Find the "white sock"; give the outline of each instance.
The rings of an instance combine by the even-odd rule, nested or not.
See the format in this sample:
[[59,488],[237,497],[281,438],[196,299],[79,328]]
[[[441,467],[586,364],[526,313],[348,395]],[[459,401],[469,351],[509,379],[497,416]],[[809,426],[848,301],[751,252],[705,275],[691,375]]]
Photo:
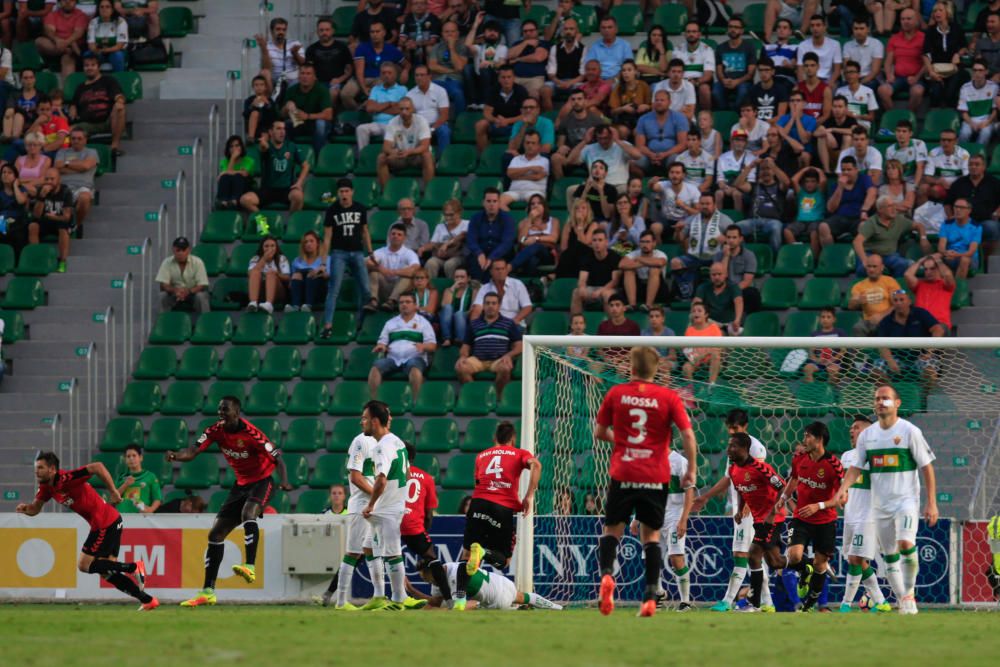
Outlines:
[[336,605],[341,606],[349,601],[353,577],[356,565],[343,561],[340,566],[337,591],[336,596]]
[[405,586],[405,570],[403,560],[401,556],[389,560],[388,566],[390,582],[392,591],[391,598],[393,602],[402,603],[407,597]]
[[385,597],[385,572],[383,559],[379,557],[370,557],[366,556],[366,560],[373,587],[373,597]]
[[678,571],[674,571],[674,576],[678,587],[681,603],[690,603],[690,567],[685,566]]
[[872,569],[870,574],[861,581],[872,600],[876,606],[885,602],[885,598],[878,582],[877,576]]
[[763,574],[763,578],[761,592],[761,603],[762,607],[774,607],[769,584],[769,577],[770,571],[766,564],[762,564]]
[[845,592],[842,600],[842,604],[852,605],[855,598],[857,591],[861,583],[861,575],[848,574],[846,578]]
[[890,562],[887,556],[886,563],[886,577],[892,590],[896,596],[897,602],[901,602],[903,597],[907,595],[908,591],[905,587],[904,578],[899,560],[899,554],[895,554],[895,559]]
[[915,584],[919,570],[919,559],[915,546],[911,553],[902,553],[900,565],[903,577],[903,584],[906,594],[913,594],[915,589]]
[[524,596],[526,604],[529,604],[535,607],[554,610],[561,610],[562,606],[556,603],[550,601],[536,593],[525,593]]
[[748,569],[747,565],[738,565],[733,568],[724,600],[730,604],[734,602],[742,584]]

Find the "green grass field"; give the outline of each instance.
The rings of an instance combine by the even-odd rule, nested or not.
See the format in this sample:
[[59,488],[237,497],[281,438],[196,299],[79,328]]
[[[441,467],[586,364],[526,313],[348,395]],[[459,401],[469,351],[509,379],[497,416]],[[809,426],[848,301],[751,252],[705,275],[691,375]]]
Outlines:
[[973,612],[923,612],[915,617],[825,614],[727,614],[662,612],[652,619],[635,618],[635,608],[622,608],[606,619],[595,610],[500,612],[469,611],[465,613],[438,611],[350,614],[306,606],[226,606],[189,610],[164,606],[150,614],[139,614],[130,606],[93,605],[0,605],[0,659],[5,666],[128,665],[183,665],[233,664],[294,666],[319,664],[356,665],[485,666],[507,664],[525,667],[644,665],[805,665],[997,665],[999,615]]

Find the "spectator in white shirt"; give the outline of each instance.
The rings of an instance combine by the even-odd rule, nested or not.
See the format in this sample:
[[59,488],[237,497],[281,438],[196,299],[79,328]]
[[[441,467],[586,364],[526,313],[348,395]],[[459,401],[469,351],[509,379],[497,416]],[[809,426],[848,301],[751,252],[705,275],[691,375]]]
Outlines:
[[433,157],[430,148],[431,133],[429,124],[423,117],[416,115],[413,100],[407,97],[398,103],[399,115],[391,120],[387,126],[382,150],[377,159],[377,169],[379,182],[383,188],[389,180],[391,171],[396,171],[411,167],[421,167],[423,180],[425,187],[434,176],[435,168]]
[[269,89],[274,90],[277,86],[281,91],[298,82],[298,67],[305,62],[303,45],[297,40],[287,40],[288,22],[283,18],[278,17],[271,20],[269,27],[272,39],[266,39],[261,33],[254,36],[261,51],[261,74],[267,80]]
[[510,269],[509,263],[503,259],[494,259],[490,267],[490,281],[486,283],[479,289],[469,314],[469,322],[476,319],[482,314],[484,295],[495,293],[500,296],[500,314],[512,320],[522,328],[526,327],[528,318],[532,312],[533,306],[526,287],[519,279],[509,277]]
[[412,289],[412,276],[420,267],[419,259],[415,252],[405,247],[406,229],[403,224],[393,224],[390,229],[388,245],[375,251],[365,262],[369,271],[369,285],[372,296],[381,302],[381,310],[388,312],[396,310],[400,295]]
[[[250,261],[248,267],[248,291],[250,300],[247,308],[247,312],[256,312],[260,309],[268,313],[273,313],[273,304],[286,298],[288,285],[290,278],[290,266],[288,260],[283,254],[277,241],[273,236],[266,236],[261,240],[256,254]],[[260,292],[263,286],[265,300],[259,303]]]
[[446,277],[453,279],[456,270],[464,265],[466,261],[465,239],[467,234],[469,221],[462,217],[462,205],[458,199],[451,199],[444,204],[442,212],[444,220],[436,226],[430,241],[430,251],[431,257],[426,261],[425,268],[431,278],[438,277],[443,270]]
[[368,378],[370,398],[376,398],[383,377],[402,372],[408,379],[414,399],[418,396],[429,362],[428,353],[433,353],[438,346],[432,324],[418,313],[415,295],[408,291],[399,295],[399,315],[386,322],[373,349],[374,354],[386,354],[383,358],[377,359],[372,365]]
[[429,126],[439,154],[443,152],[451,142],[452,133],[449,125],[450,113],[449,99],[446,90],[440,85],[432,81],[429,69],[426,65],[419,65],[414,68],[414,77],[417,84],[405,95],[413,102],[416,114],[424,118]]
[[534,130],[529,130],[524,133],[523,144],[524,153],[513,158],[507,170],[507,175],[511,182],[508,190],[501,195],[501,210],[509,211],[510,203],[518,201],[526,201],[535,194],[545,195],[550,168],[549,159],[540,154],[540,134]]

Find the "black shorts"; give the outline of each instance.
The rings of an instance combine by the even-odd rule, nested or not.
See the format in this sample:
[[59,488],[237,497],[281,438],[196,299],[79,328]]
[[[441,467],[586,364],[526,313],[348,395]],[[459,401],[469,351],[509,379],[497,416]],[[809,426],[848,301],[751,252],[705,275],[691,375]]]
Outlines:
[[668,484],[625,482],[611,480],[606,499],[605,525],[628,523],[633,514],[641,524],[658,531],[663,525],[668,494]]
[[410,552],[417,556],[422,558],[428,551],[433,549],[433,543],[429,536],[425,531],[417,534],[407,535],[402,535],[401,538],[403,543]]
[[267,207],[271,205],[278,204],[286,206],[289,204],[289,198],[290,188],[261,188],[259,195],[260,207]]
[[514,547],[516,542],[514,510],[481,498],[473,498],[466,515],[466,522],[463,541],[463,547],[468,550],[473,543],[478,543],[485,548],[496,553],[502,554],[509,558],[513,555]]
[[823,554],[831,557],[835,554],[837,538],[836,521],[820,524],[809,523],[798,519],[792,519],[790,525],[791,531],[790,544],[806,546],[812,545],[814,552]]
[[775,547],[780,549],[782,545],[781,540],[781,534],[783,527],[783,522],[778,523],[754,523],[754,534],[753,543],[765,550]]
[[81,550],[85,554],[98,558],[118,558],[123,528],[123,523],[120,515],[117,520],[105,528],[98,530],[91,530]]
[[244,505],[248,502],[258,503],[263,510],[275,489],[273,479],[269,476],[260,480],[244,485],[236,484],[231,488],[227,497],[217,514],[217,518],[230,518],[241,522]]

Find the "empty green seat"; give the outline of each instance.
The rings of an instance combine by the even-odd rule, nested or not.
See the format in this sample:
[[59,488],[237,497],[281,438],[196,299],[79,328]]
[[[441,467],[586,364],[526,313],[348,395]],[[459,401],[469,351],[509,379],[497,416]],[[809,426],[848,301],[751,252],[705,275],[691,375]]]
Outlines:
[[209,386],[202,410],[203,414],[210,415],[216,415],[218,410],[218,405],[221,400],[227,396],[235,396],[241,403],[245,402],[246,396],[245,387],[243,383],[238,381],[218,381]]
[[147,381],[130,382],[126,387],[118,407],[118,413],[125,415],[151,415],[159,409],[162,398],[161,390],[157,382]]
[[185,37],[194,30],[194,16],[192,10],[186,7],[169,6],[159,10],[159,18],[161,33],[163,37],[172,37],[176,38]]
[[[45,69],[45,63],[40,55],[34,41],[26,41],[14,42],[12,46],[13,64],[15,71],[20,72],[26,69],[31,69],[35,71],[41,71]],[[70,96],[66,99],[72,99]]]
[[856,256],[853,246],[846,244],[832,244],[824,248],[814,272],[816,276],[826,276],[835,277],[851,275],[856,269]]
[[927,142],[932,142],[937,143],[940,139],[941,132],[945,130],[952,130],[956,132],[959,130],[961,119],[957,110],[949,108],[930,108],[926,113],[923,119],[923,128],[919,134],[919,138]]
[[[273,492],[267,504],[270,507],[278,514],[286,514],[291,512],[292,505],[290,497],[287,492],[277,487]],[[291,477],[291,472],[289,471],[289,477]]]
[[569,329],[568,318],[565,313],[559,312],[554,312],[543,311],[535,313],[529,328],[529,334],[534,335],[563,335],[567,333]]
[[504,416],[517,416],[521,414],[522,407],[521,403],[522,397],[522,383],[519,381],[511,381],[504,389],[497,405],[497,414]]
[[471,497],[472,489],[443,489],[438,492],[438,507],[435,514],[442,515],[458,515],[460,506],[463,501],[466,497]]
[[[99,462],[103,464],[112,478],[116,480],[118,471],[124,467],[124,461],[121,453],[106,453],[102,452],[97,454],[92,457],[92,462]],[[106,488],[103,482],[97,475],[93,475],[88,482],[93,486],[99,488]]]
[[197,381],[175,381],[168,389],[166,396],[160,408],[161,413],[167,415],[187,415],[196,413],[201,409],[204,401],[204,395],[202,385]]
[[416,438],[416,429],[412,420],[408,418],[398,417],[393,416],[391,431],[398,437],[405,442],[415,443]]
[[455,365],[460,353],[460,347],[455,345],[445,348],[440,348],[434,353],[430,368],[429,367],[427,376],[438,380],[445,380],[454,381],[455,377]]
[[273,415],[281,413],[284,409],[288,398],[287,389],[283,382],[273,381],[259,381],[252,386],[247,402],[244,406],[244,411],[250,415]]
[[208,215],[203,229],[200,236],[200,243],[232,243],[240,236],[242,229],[242,219],[239,213],[232,211],[213,211]]
[[463,438],[460,447],[461,451],[466,452],[478,452],[491,445],[494,441],[495,430],[500,420],[493,418],[477,418],[469,421]]
[[229,347],[219,367],[217,377],[221,380],[234,380],[247,381],[257,376],[260,365],[260,356],[257,348],[243,347]]
[[327,488],[334,484],[346,484],[348,476],[346,455],[340,454],[323,454],[316,460],[314,470],[308,481],[310,488]]
[[487,148],[479,157],[478,165],[475,170],[476,176],[482,176],[503,177],[503,157],[506,151],[507,145],[505,141],[503,144],[491,144]]
[[681,4],[668,4],[664,3],[657,7],[654,13],[653,23],[662,26],[668,35],[680,35],[684,32],[684,27],[687,21],[687,9]]
[[274,343],[280,345],[303,345],[309,343],[316,334],[316,319],[311,313],[301,312],[285,313],[274,337]]
[[454,388],[450,382],[442,382],[430,381],[423,384],[416,400],[413,405],[413,415],[439,416],[448,414],[454,406],[455,400]]
[[394,381],[384,382],[378,387],[378,399],[384,402],[388,405],[392,415],[401,415],[409,411],[412,405],[412,391],[408,382]]
[[244,243],[257,245],[264,236],[261,223],[266,224],[267,234],[281,238],[285,225],[285,213],[281,211],[266,210],[262,210],[257,213],[248,217],[241,238]]
[[359,347],[352,350],[343,369],[343,377],[348,380],[362,380],[367,379],[371,370],[373,364],[377,357],[370,347]]
[[305,514],[322,514],[329,506],[329,495],[328,491],[317,489],[309,489],[301,492],[295,505],[295,512]]
[[257,244],[251,243],[245,243],[236,246],[231,253],[228,263],[225,270],[226,275],[232,277],[247,277],[249,264],[257,252]]
[[112,418],[108,423],[100,445],[100,450],[107,452],[121,452],[130,444],[143,445],[143,425],[139,419],[125,417]]
[[557,278],[549,284],[544,303],[543,308],[547,310],[558,310],[565,311],[570,309],[572,294],[578,283],[577,279],[573,278]]
[[302,453],[313,452],[323,447],[325,436],[325,428],[322,421],[317,418],[304,417],[295,419],[289,424],[282,449],[286,452],[298,452]]
[[329,412],[333,415],[347,415],[360,416],[364,403],[369,400],[369,392],[367,383],[362,381],[343,381],[335,387],[329,406]]
[[230,311],[239,310],[247,304],[248,296],[246,279],[222,277],[215,280],[211,289],[211,308],[215,311]]
[[188,313],[168,311],[160,313],[149,336],[149,343],[156,345],[178,345],[187,341],[192,336],[192,327],[191,318]]
[[343,144],[328,144],[320,150],[315,168],[311,173],[321,177],[334,177],[347,175],[353,170],[355,163],[354,151],[352,146]]
[[12,344],[24,338],[26,331],[26,327],[22,313],[18,312],[0,312],[0,318],[4,323],[4,328],[2,336],[2,342],[8,344]]
[[212,312],[201,314],[190,337],[190,343],[197,345],[220,345],[229,341],[233,333],[233,325],[231,317],[227,313]]
[[339,311],[334,313],[332,324],[332,335],[327,338],[322,338],[321,335],[323,327],[317,327],[317,333],[313,343],[320,346],[329,345],[334,345],[338,346],[351,342],[354,338],[356,330],[356,318],[355,313]]
[[435,176],[428,184],[420,200],[418,205],[421,210],[430,209],[438,210],[442,209],[445,203],[452,199],[461,197],[461,184],[459,180],[455,178],[446,176]]
[[459,435],[458,426],[453,419],[445,417],[431,417],[424,421],[415,445],[418,452],[448,452],[457,447]]
[[435,455],[427,453],[418,453],[412,462],[412,466],[420,469],[429,475],[435,480],[440,476],[440,463]]
[[503,187],[501,178],[494,176],[476,176],[471,182],[466,190],[465,194],[462,198],[462,203],[464,208],[474,210],[481,208],[485,190],[488,188],[496,188],[502,191]]
[[803,292],[798,304],[798,308],[809,310],[819,309],[825,307],[837,307],[841,300],[841,289],[836,279],[816,277],[806,282]]
[[456,415],[473,416],[483,416],[492,412],[496,407],[496,392],[492,382],[473,381],[462,386],[459,395],[454,411]]
[[56,270],[58,262],[56,247],[52,245],[39,243],[25,246],[22,250],[15,272],[16,275],[31,276],[45,276]]
[[147,380],[153,380],[166,379],[174,373],[177,365],[177,360],[173,348],[169,347],[148,347],[142,350],[133,373],[134,379]]
[[[232,484],[225,485],[225,481],[223,482],[224,490],[217,491],[211,495],[207,504],[205,511],[211,513],[218,513],[225,501],[228,497],[229,493],[225,488],[230,488]],[[227,469],[226,474],[226,479],[228,479],[229,472]]]
[[218,355],[214,347],[190,347],[185,350],[175,372],[176,379],[195,380],[203,380],[208,379],[214,375],[218,366]]
[[764,282],[761,293],[762,307],[766,309],[771,309],[784,310],[795,306],[798,298],[797,289],[794,280],[790,278],[770,278]]
[[794,337],[809,337],[818,327],[818,318],[815,313],[798,311],[789,313],[786,320],[783,332],[783,336]]
[[419,200],[420,192],[420,183],[417,179],[401,177],[396,177],[388,181],[376,203],[379,208],[385,210],[394,210],[400,201],[405,198],[411,199],[415,203]]
[[630,5],[623,4],[611,7],[610,15],[616,19],[618,23],[620,35],[629,36],[634,35],[641,30],[643,21],[642,10],[638,4]]
[[16,264],[14,251],[12,246],[7,244],[0,244],[0,277],[14,270]]
[[301,370],[301,377],[305,380],[332,380],[341,376],[344,367],[343,354],[340,348],[328,347],[313,347]]
[[215,277],[224,271],[228,263],[228,257],[225,247],[220,244],[199,244],[193,249],[192,254],[200,258],[205,266],[206,272],[209,277]]
[[322,240],[322,214],[315,211],[298,211],[291,214],[289,218],[282,238],[284,242],[299,242],[304,234],[309,231],[316,232]]
[[442,176],[464,176],[474,171],[477,163],[477,150],[475,146],[453,143],[448,146],[441,155],[437,165],[436,173]]
[[154,420],[150,426],[145,448],[147,452],[158,452],[175,451],[186,447],[188,442],[188,428],[186,422],[181,418],[167,417]]
[[743,336],[779,336],[780,326],[777,314],[769,312],[756,312],[748,315],[745,320],[744,327]]
[[[305,456],[295,453],[284,453],[282,457],[284,461],[289,484],[296,488],[307,483],[309,475],[309,463]],[[272,476],[275,481],[280,482],[280,477],[276,468]]]
[[256,313],[244,313],[241,317],[232,338],[232,342],[236,344],[255,345],[263,345],[273,338],[275,328],[274,319],[270,314],[262,312]]
[[795,398],[798,404],[798,414],[805,416],[822,416],[834,409],[837,403],[837,397],[832,387],[828,384],[821,382],[801,383],[795,391]]
[[302,381],[295,386],[285,409],[286,413],[292,415],[318,415],[325,411],[330,399],[328,386],[324,382],[310,381]]
[[302,366],[301,355],[297,348],[288,346],[282,347],[272,347],[267,353],[262,363],[258,376],[262,380],[289,380],[297,376]]
[[360,409],[358,414],[352,417],[347,417],[339,419],[335,422],[331,431],[331,435],[326,447],[328,451],[335,452],[347,452],[353,440],[361,431],[360,420]]
[[352,178],[355,189],[355,202],[364,207],[369,208],[373,207],[380,191],[377,179],[371,176],[361,176]]
[[441,483],[444,488],[467,488],[474,485],[475,462],[476,454],[458,454],[450,457]]
[[813,257],[811,248],[806,244],[783,245],[778,253],[771,273],[775,276],[804,276],[811,272],[813,264]]
[[880,121],[879,130],[875,135],[877,143],[892,143],[896,141],[894,134],[896,126],[900,120],[906,119],[910,121],[911,127],[915,129],[917,126],[917,119],[914,113],[906,109],[891,109],[884,112]]
[[218,484],[220,468],[218,455],[207,453],[203,453],[191,461],[181,464],[179,476],[174,480],[174,486],[183,489],[206,489]]
[[475,124],[484,117],[480,112],[470,111],[464,111],[455,118],[452,139],[453,142],[461,144],[474,144],[476,140],[475,131]]
[[260,417],[256,417],[252,422],[267,438],[271,443],[277,447],[281,447],[283,439],[283,429],[279,420],[274,418]]
[[7,284],[3,300],[0,303],[0,308],[16,310],[32,310],[43,305],[45,301],[45,291],[41,281],[37,277],[17,276],[9,280]]
[[394,316],[392,314],[379,312],[367,315],[361,327],[358,331],[356,340],[361,345],[375,345],[386,322]]
[[329,178],[310,178],[305,182],[303,190],[304,202],[304,206],[307,210],[314,211],[320,211],[324,210],[336,199],[335,184],[334,180]]

